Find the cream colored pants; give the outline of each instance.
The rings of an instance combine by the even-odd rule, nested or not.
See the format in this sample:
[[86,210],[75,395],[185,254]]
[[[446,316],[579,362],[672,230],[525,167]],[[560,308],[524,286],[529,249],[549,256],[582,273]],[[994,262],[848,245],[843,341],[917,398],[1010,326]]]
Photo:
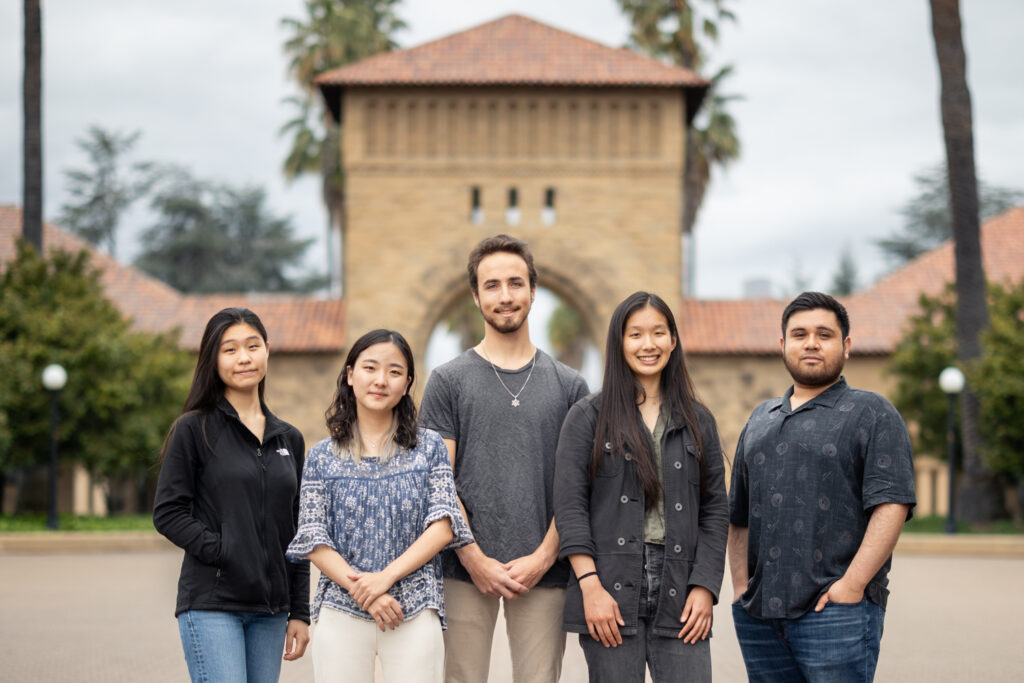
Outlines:
[[394,630],[380,631],[375,622],[363,620],[324,606],[312,635],[312,659],[315,683],[374,683],[375,659],[379,658],[385,683],[439,683],[443,680],[444,650],[440,621],[436,612],[429,609],[402,623]]
[[[561,628],[566,589],[534,587],[526,594],[503,603],[512,664],[513,682],[518,683],[554,683],[559,679],[567,636]],[[446,607],[447,629],[444,633],[445,649],[445,683],[485,683],[488,677],[493,636],[501,598],[480,593],[472,583],[445,578],[444,583]]]

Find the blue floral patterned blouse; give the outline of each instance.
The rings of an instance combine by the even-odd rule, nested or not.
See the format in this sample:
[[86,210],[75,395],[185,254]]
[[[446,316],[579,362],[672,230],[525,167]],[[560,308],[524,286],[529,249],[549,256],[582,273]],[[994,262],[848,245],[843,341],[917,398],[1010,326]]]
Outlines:
[[[312,447],[306,457],[301,485],[298,530],[285,555],[292,561],[302,560],[320,544],[338,551],[357,572],[374,572],[382,570],[411,545],[431,523],[446,517],[451,520],[454,538],[447,548],[456,548],[472,542],[473,538],[459,508],[447,449],[441,437],[433,430],[419,429],[414,450],[400,450],[384,465],[377,458],[365,457],[358,463],[349,458],[342,459],[328,438]],[[441,566],[438,555],[426,564],[395,583],[388,592],[399,602],[405,619],[409,619],[426,609],[436,609],[444,628],[445,622]],[[322,573],[312,603],[312,619],[317,621],[321,606],[325,605],[356,617],[372,621],[370,614],[360,608],[348,593]]]

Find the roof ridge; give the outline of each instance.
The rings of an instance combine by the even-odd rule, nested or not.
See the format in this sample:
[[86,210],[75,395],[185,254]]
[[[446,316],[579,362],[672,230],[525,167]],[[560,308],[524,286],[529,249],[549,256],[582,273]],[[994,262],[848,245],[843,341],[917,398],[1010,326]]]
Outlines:
[[[626,47],[614,47],[563,28],[548,24],[521,13],[511,13],[417,45],[384,52],[322,72],[314,80],[323,88],[350,85],[469,85],[506,84],[675,87],[703,91],[709,83],[690,69],[669,63]],[[500,52],[490,49],[499,40]]]

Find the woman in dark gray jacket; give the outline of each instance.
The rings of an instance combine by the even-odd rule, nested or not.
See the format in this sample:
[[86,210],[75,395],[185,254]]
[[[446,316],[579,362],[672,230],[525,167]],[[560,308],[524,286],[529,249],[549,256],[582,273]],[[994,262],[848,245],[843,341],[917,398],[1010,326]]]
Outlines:
[[713,416],[695,397],[679,343],[678,331],[671,309],[655,294],[638,291],[617,306],[609,327],[602,392],[580,400],[567,414],[558,443],[555,478],[555,518],[560,540],[560,557],[568,557],[573,569],[564,612],[564,629],[579,633],[591,681],[642,682],[647,664],[655,681],[709,681],[712,675],[708,637],[724,569],[728,516],[721,446]]
[[263,402],[269,350],[266,330],[255,313],[245,308],[227,308],[210,318],[201,340],[196,370],[182,416],[173,424],[164,446],[153,514],[156,529],[184,550],[175,613],[191,680],[224,683],[272,683],[278,680],[282,661],[301,657],[309,640],[309,563],[287,563],[284,553],[296,532],[304,442],[297,429],[274,416]]

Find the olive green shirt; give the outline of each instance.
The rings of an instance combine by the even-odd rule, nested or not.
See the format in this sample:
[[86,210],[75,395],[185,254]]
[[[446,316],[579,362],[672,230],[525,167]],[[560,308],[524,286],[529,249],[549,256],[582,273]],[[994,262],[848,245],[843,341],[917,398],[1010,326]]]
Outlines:
[[[653,508],[645,512],[644,525],[644,543],[650,543],[664,545],[665,535],[664,496],[661,495]],[[654,447],[654,466],[660,481],[663,485],[662,458],[662,440],[668,424],[668,417],[663,407],[660,412],[653,431],[651,435]]]

